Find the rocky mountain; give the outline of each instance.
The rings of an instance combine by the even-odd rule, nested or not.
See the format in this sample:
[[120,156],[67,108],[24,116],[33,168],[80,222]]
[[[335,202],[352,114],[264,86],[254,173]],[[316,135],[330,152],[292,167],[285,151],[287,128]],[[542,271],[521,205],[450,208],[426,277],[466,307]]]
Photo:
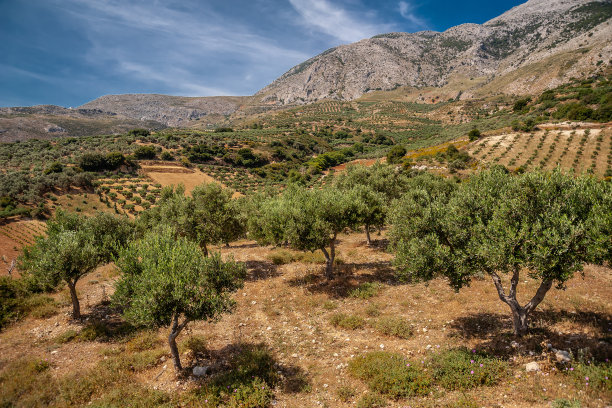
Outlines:
[[[483,24],[465,24],[451,28],[441,33],[431,31],[383,34],[351,44],[333,48],[293,68],[256,94],[264,102],[282,105],[308,103],[327,98],[346,100],[355,99],[372,90],[392,90],[403,86],[418,87],[443,87],[456,78],[483,78],[479,85],[494,83],[500,85],[494,90],[509,93],[534,92],[567,81],[571,76],[579,77],[609,66],[612,55],[612,4],[610,0],[597,1],[587,0],[530,0]],[[544,69],[536,70],[523,70],[524,75],[507,78],[522,68],[538,65]],[[462,97],[468,97],[476,90],[465,89]]]
[[166,127],[166,125],[152,120],[139,120],[130,118],[98,109],[70,109],[53,105],[39,105],[28,107],[16,107],[0,108],[0,142],[8,142],[36,138],[45,139],[63,136],[84,136],[98,134],[109,134],[125,132],[136,127],[152,129],[158,129]]
[[146,121],[146,120],[159,122],[172,127],[186,126],[198,120],[211,116],[216,121],[218,117],[232,114],[242,105],[247,97],[228,97],[224,96],[210,97],[184,97],[154,94],[125,94],[123,95],[108,95],[98,98],[79,107],[81,109],[95,109],[114,113],[129,118]]

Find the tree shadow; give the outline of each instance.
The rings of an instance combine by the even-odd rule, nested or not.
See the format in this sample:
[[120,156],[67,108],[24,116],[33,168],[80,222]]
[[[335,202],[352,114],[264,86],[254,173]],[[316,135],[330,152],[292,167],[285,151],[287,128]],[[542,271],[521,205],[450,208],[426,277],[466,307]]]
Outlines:
[[[457,318],[449,325],[452,331],[451,335],[465,339],[479,341],[479,347],[491,354],[505,358],[530,353],[540,353],[546,349],[549,343],[555,349],[576,351],[580,349],[588,349],[588,353],[599,361],[612,358],[612,318],[611,314],[588,311],[572,312],[564,310],[544,310],[533,312],[529,318],[530,328],[528,334],[519,339],[513,333],[513,327],[510,313],[506,314],[487,313],[483,312]],[[580,332],[558,332],[551,327],[554,323],[568,322],[582,327]]]
[[83,339],[89,341],[114,342],[123,340],[138,332],[139,328],[127,322],[122,318],[119,310],[111,304],[110,300],[103,300],[89,308],[89,312],[82,314],[82,318],[77,320],[72,321],[82,327],[79,336]]
[[191,370],[195,366],[208,366],[208,372],[206,376],[197,379],[201,387],[199,391],[203,394],[212,390],[218,390],[235,389],[252,384],[255,379],[263,380],[270,388],[280,387],[284,393],[298,393],[307,390],[310,385],[309,378],[301,367],[283,364],[277,361],[268,346],[262,343],[258,344],[237,342],[216,350],[207,350],[205,355],[193,361],[190,366]]
[[[318,271],[311,271],[303,276],[294,278],[288,281],[289,286],[296,287],[302,287],[312,293],[323,293],[333,298],[346,298],[356,289],[365,283],[372,283],[376,282],[391,285],[395,285],[399,284],[395,277],[395,273],[389,260],[379,262],[342,264],[334,266],[335,279],[329,280],[324,276],[324,266],[320,266]],[[367,270],[367,273],[355,274],[355,270]]]
[[244,263],[247,269],[248,274],[246,280],[249,281],[255,281],[279,276],[278,266],[270,262],[253,260],[249,260]]

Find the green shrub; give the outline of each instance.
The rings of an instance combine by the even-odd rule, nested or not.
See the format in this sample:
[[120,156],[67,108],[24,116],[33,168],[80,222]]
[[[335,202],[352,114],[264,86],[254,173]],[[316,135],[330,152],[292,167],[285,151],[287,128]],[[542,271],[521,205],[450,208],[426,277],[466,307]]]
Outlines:
[[356,288],[351,291],[349,295],[352,297],[364,299],[370,298],[375,296],[379,294],[383,287],[383,285],[377,282],[367,282],[360,285]]
[[131,352],[139,352],[154,349],[162,344],[161,340],[156,332],[148,330],[136,333],[136,335],[126,343],[126,351]]
[[496,384],[509,375],[509,368],[507,363],[497,359],[492,358],[480,353],[471,352],[465,349],[453,349],[434,355],[427,367],[431,370],[431,374],[436,383],[448,390],[465,390],[481,386],[491,386]]
[[22,359],[10,362],[5,366],[0,374],[0,407],[42,407],[49,406],[55,400],[57,391],[57,385],[56,381],[49,371],[49,363],[43,360],[33,359]]
[[21,279],[14,279],[8,276],[0,277],[0,329],[12,322],[20,319],[26,316],[30,315],[36,318],[47,318],[58,313],[58,305],[51,297],[37,293],[33,293],[29,290],[25,281]]
[[377,320],[374,326],[378,332],[388,336],[392,336],[404,339],[407,339],[411,337],[413,333],[412,328],[407,321],[402,318],[396,317],[386,317]]
[[359,400],[357,404],[357,408],[380,408],[388,406],[387,400],[383,397],[377,394],[373,393],[367,393]]
[[418,369],[411,365],[409,361],[399,354],[382,352],[373,352],[355,357],[349,364],[348,369],[350,374],[366,382],[370,389],[373,391],[395,399],[429,394],[431,387],[431,382],[430,378]]
[[552,401],[551,404],[551,408],[581,408],[581,404],[579,400],[555,399],[557,400]]
[[577,362],[570,370],[564,371],[573,378],[576,383],[590,389],[598,389],[608,391],[612,391],[612,381],[610,380],[612,377],[612,366],[609,362],[604,363]]
[[335,326],[340,328],[353,330],[363,328],[365,324],[365,320],[359,316],[353,315],[349,315],[342,313],[336,313],[330,317],[330,323]]
[[344,402],[348,402],[356,395],[356,391],[352,387],[346,386],[342,386],[337,389],[336,393],[339,399]]
[[191,351],[195,354],[203,354],[207,353],[207,345],[206,347],[207,342],[205,337],[200,335],[192,335],[184,342],[184,347]]
[[263,408],[269,406],[273,397],[273,389],[280,379],[276,369],[274,360],[265,346],[259,345],[249,345],[233,355],[229,363],[229,368],[214,375],[210,382],[194,393],[200,403],[205,402],[209,408],[217,406]]

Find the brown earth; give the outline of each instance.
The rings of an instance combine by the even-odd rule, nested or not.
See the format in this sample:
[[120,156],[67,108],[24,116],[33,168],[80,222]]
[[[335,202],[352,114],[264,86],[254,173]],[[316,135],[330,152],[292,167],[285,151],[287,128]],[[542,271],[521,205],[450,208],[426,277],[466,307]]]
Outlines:
[[[609,343],[599,341],[610,334],[612,308],[612,275],[609,268],[586,266],[585,277],[572,278],[564,291],[552,290],[532,318],[534,332],[514,344],[508,308],[499,301],[493,285],[488,279],[475,280],[470,287],[456,293],[441,278],[428,283],[396,285],[390,263],[392,256],[381,249],[387,241],[380,235],[372,248],[365,246],[363,233],[339,236],[338,256],[343,263],[338,266],[338,278],[328,283],[322,277],[323,265],[308,263],[274,264],[267,259],[273,249],[259,246],[249,241],[236,242],[229,248],[218,248],[222,254],[246,263],[249,273],[244,288],[236,292],[237,307],[234,314],[224,316],[218,323],[198,322],[191,324],[181,340],[197,335],[206,337],[210,356],[196,361],[190,353],[183,352],[183,365],[215,365],[234,346],[263,343],[269,348],[280,367],[302,373],[309,384],[300,391],[276,391],[274,407],[351,407],[366,390],[365,384],[349,375],[345,366],[357,355],[375,350],[396,352],[418,361],[445,349],[460,347],[488,350],[509,361],[513,372],[511,378],[494,387],[483,387],[464,392],[440,392],[433,396],[389,402],[392,407],[435,407],[458,403],[459,399],[466,398],[483,407],[549,407],[552,400],[559,398],[578,399],[587,407],[605,407],[612,394],[592,391],[553,369],[552,355],[539,345],[550,342],[554,347],[575,352],[584,347],[610,354]],[[27,318],[0,333],[0,370],[8,362],[26,356],[48,359],[56,377],[92,367],[110,351],[122,346],[113,342],[72,342],[62,345],[56,339],[68,330],[79,330],[85,322],[72,322],[68,315],[70,308],[66,291],[54,295],[62,304],[61,313],[47,319]],[[118,319],[112,312],[106,312],[103,300],[111,294],[116,273],[112,266],[105,266],[77,284],[85,318]],[[169,363],[160,361],[155,367],[134,376],[134,381],[150,388],[180,392],[198,385],[192,380],[177,381]],[[379,334],[372,327],[378,319],[386,316],[401,317],[409,322],[415,332],[411,338],[404,340]],[[333,327],[328,319],[337,312],[359,315],[367,321],[364,329],[348,330]],[[350,291],[365,282],[379,282],[382,286],[380,293],[368,300],[349,296]],[[524,302],[536,291],[537,282],[525,276],[518,288],[520,300]],[[341,387],[349,387],[356,392],[349,402],[341,402],[336,392]],[[525,373],[525,364],[536,360],[542,368],[541,372]],[[166,338],[166,328],[158,331],[159,339]]]

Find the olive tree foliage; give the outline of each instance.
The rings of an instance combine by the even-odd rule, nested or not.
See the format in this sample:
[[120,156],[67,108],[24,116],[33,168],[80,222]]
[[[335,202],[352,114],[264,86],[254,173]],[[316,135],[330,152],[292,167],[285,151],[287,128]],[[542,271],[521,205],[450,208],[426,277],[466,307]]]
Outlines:
[[[494,168],[474,176],[467,182],[443,193],[426,185],[413,188],[394,206],[391,216],[393,227],[390,234],[396,257],[395,263],[402,278],[409,280],[428,280],[438,276],[445,276],[452,287],[458,290],[469,284],[473,276],[490,276],[500,298],[511,310],[515,335],[522,336],[528,331],[528,316],[542,301],[553,285],[561,288],[577,272],[582,272],[585,262],[600,262],[610,258],[610,185],[590,177],[575,177],[556,171],[551,173],[533,172],[513,177],[501,168]],[[525,273],[540,282],[539,288],[526,305],[521,305],[517,300],[517,290],[521,274]],[[504,288],[503,276],[510,276],[508,289]]]
[[73,318],[77,319],[81,317],[79,300],[76,289],[76,285],[79,279],[96,269],[99,265],[109,262],[128,241],[132,237],[133,227],[129,220],[118,218],[106,213],[99,213],[92,217],[86,217],[75,214],[64,213],[60,210],[53,219],[49,220],[47,224],[47,235],[43,237],[38,237],[32,246],[25,248],[20,260],[20,268],[28,278],[32,280],[39,286],[45,289],[54,289],[63,282],[69,287],[73,308]]
[[370,167],[359,165],[350,166],[342,173],[335,177],[332,184],[333,188],[352,192],[357,199],[359,219],[358,225],[364,227],[366,235],[367,245],[371,244],[370,230],[372,226],[380,229],[384,226],[389,205],[392,200],[400,197],[408,184],[409,178],[401,169],[378,162]]
[[142,213],[138,221],[139,231],[143,233],[161,224],[166,224],[173,228],[177,236],[185,237],[198,243],[204,254],[208,255],[208,245],[222,243],[226,244],[244,235],[244,223],[240,215],[239,203],[231,198],[231,192],[214,183],[199,185],[193,191],[191,197],[185,195],[184,187],[180,185],[175,188],[166,186],[162,191],[161,197],[156,206]]
[[344,191],[332,188],[316,189],[311,190],[293,186],[286,190],[280,195],[261,200],[249,215],[249,231],[252,237],[262,244],[270,244],[281,245],[285,243],[294,249],[312,251],[321,250],[325,256],[326,264],[325,274],[328,279],[334,279],[333,266],[336,254],[335,249],[337,235],[347,229],[356,227],[359,223],[359,206],[357,198],[353,191]]
[[170,326],[168,341],[176,371],[182,370],[176,339],[189,322],[200,320],[214,320],[233,309],[236,303],[230,295],[241,286],[246,274],[244,266],[231,260],[224,262],[218,253],[206,258],[195,242],[183,237],[176,237],[175,231],[165,225],[146,234],[141,240],[135,241],[121,251],[116,264],[122,273],[120,280],[116,284],[116,291],[113,296],[113,303],[121,309],[125,319],[137,325],[149,327],[157,327]]

